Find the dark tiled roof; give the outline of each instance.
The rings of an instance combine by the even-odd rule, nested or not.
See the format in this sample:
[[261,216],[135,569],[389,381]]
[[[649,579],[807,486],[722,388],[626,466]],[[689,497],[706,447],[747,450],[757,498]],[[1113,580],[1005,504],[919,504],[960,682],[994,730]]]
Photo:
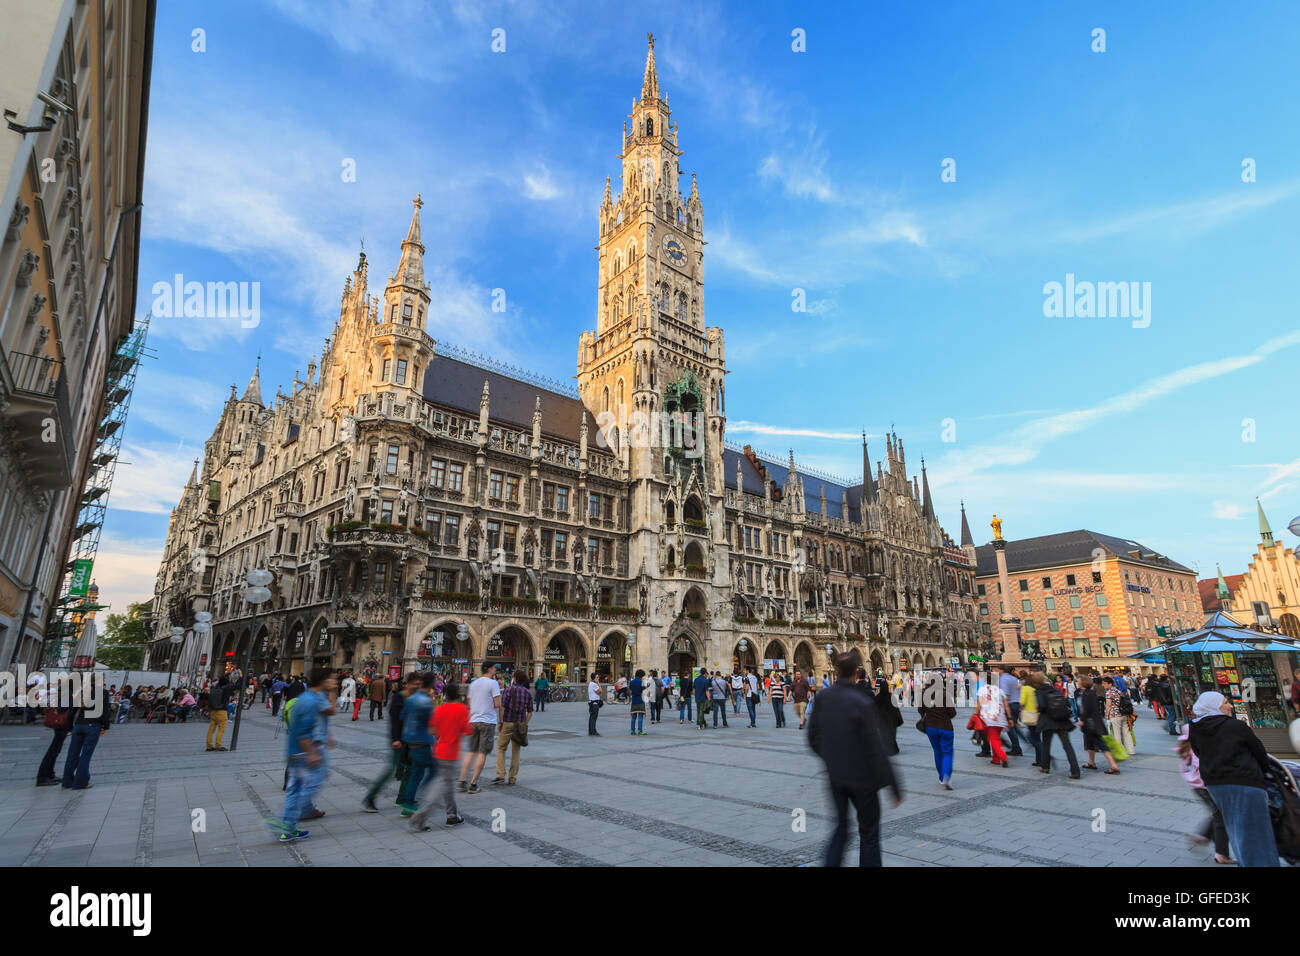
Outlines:
[[[1008,571],[1013,572],[1072,564],[1088,563],[1093,560],[1094,549],[1101,548],[1111,555],[1155,568],[1181,572],[1190,572],[1189,568],[1171,560],[1167,562],[1157,561],[1153,550],[1134,541],[1081,529],[1073,531],[1017,540],[1008,540],[1006,544],[1006,559]],[[995,552],[991,543],[977,548],[977,575],[995,574],[997,570]],[[1142,552],[1143,558],[1137,558],[1131,552]]]
[[[585,412],[581,400],[443,355],[436,355],[425,376],[423,391],[425,400],[477,417],[484,379],[489,383],[490,421],[531,430],[535,400],[541,397],[542,431],[548,437],[576,444],[579,440],[582,419]],[[588,441],[591,452],[598,452],[596,422],[588,415]]]
[[[1197,586],[1203,610],[1207,613],[1222,610],[1222,603],[1218,596],[1218,579],[1216,577],[1197,581]],[[1230,594],[1239,588],[1244,579],[1244,574],[1224,576]]]
[[[812,475],[804,475],[805,510],[814,513],[821,513],[821,488],[825,488],[827,513],[830,517],[843,518],[842,493],[847,487],[849,508],[849,521],[860,522],[862,485],[849,486]],[[737,462],[741,462],[745,492],[757,495],[763,495],[763,479],[753,464],[742,452],[724,447],[723,460],[725,487],[736,490],[736,472]],[[778,488],[784,490],[788,481],[789,465],[782,465],[767,458],[756,455],[767,470],[768,479],[776,482]]]

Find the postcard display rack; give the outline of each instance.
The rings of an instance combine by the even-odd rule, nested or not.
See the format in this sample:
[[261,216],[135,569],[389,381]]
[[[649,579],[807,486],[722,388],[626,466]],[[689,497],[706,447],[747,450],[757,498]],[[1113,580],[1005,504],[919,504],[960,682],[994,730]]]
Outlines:
[[[1273,752],[1291,752],[1287,727],[1292,716],[1286,704],[1296,655],[1289,653],[1276,654],[1264,652],[1175,652],[1170,655],[1171,668],[1182,707],[1189,714],[1195,701],[1202,692],[1217,691],[1232,702],[1235,715],[1252,727],[1268,749]],[[1254,700],[1249,700],[1251,681],[1254,689]]]

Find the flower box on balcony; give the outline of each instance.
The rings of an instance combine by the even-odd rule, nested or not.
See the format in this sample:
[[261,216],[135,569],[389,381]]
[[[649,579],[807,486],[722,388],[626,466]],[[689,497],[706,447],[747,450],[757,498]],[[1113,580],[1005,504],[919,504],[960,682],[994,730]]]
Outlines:
[[850,633],[846,635],[848,639],[860,641],[865,639],[863,634],[859,633]]
[[699,578],[705,577],[707,573],[705,568],[701,565],[687,564],[684,567],[685,573],[689,576]]
[[327,530],[327,534],[331,535],[338,533],[349,532],[362,529],[367,525],[363,522],[354,520],[342,522],[329,526]]
[[621,606],[609,605],[604,606],[600,609],[602,613],[618,618],[630,619],[639,616],[639,610],[635,608]]
[[585,612],[590,610],[589,605],[581,602],[556,601],[551,603],[550,607],[561,611],[580,612]]
[[782,618],[766,618],[763,623],[767,626],[776,627],[781,627],[786,626],[787,622]]
[[758,625],[758,619],[754,617],[742,616],[737,616],[733,618],[736,623],[748,625]]
[[678,567],[674,564],[667,564],[664,569],[665,573],[670,575],[675,573]]
[[459,592],[447,592],[431,590],[425,590],[422,594],[423,600],[449,604],[457,606],[473,608],[479,605],[479,597],[471,593]]
[[385,533],[406,533],[408,529],[405,525],[382,522],[372,522],[370,525],[370,530]]
[[883,644],[887,643],[887,639],[879,635],[873,635],[868,638],[869,642]]
[[706,528],[706,522],[700,519],[684,518],[684,524],[689,528],[698,531],[704,531]]
[[520,609],[535,610],[540,608],[540,603],[537,599],[517,597],[504,597],[497,600],[499,605],[508,609]]

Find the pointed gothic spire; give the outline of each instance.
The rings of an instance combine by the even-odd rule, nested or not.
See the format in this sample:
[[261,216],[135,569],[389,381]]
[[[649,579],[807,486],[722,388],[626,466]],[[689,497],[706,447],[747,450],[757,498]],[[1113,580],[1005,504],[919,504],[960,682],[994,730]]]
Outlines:
[[923,507],[923,516],[931,520],[935,519],[935,514],[926,472],[924,458],[921,461],[922,469]]
[[199,459],[196,457],[188,485],[192,487],[197,486],[198,480],[198,475]]
[[1264,547],[1272,547],[1274,543],[1273,534],[1263,511],[1262,506],[1258,497],[1256,499],[1260,531],[1261,535],[1261,542]]
[[607,175],[603,201],[603,207],[608,208],[612,206],[612,200],[611,181]]
[[419,193],[413,200],[413,213],[407,236],[402,245],[401,257],[394,278],[401,284],[420,288],[424,286],[423,263],[425,248],[421,240],[420,208],[424,205]]
[[648,48],[641,96],[642,100],[659,98],[659,90],[656,63],[654,53],[654,39],[653,34],[647,34],[648,42]]
[[874,502],[876,494],[870,464],[871,464],[865,428],[862,433],[863,471],[863,496],[864,502]]
[[964,499],[961,503],[961,544],[963,547],[968,546],[974,546],[973,538],[964,507]]
[[242,402],[249,402],[262,406],[260,378],[260,356],[259,354],[254,372],[251,377],[245,392],[240,400]]
[[1221,602],[1225,602],[1229,600],[1231,596],[1230,592],[1220,566],[1216,562],[1217,578],[1217,595]]

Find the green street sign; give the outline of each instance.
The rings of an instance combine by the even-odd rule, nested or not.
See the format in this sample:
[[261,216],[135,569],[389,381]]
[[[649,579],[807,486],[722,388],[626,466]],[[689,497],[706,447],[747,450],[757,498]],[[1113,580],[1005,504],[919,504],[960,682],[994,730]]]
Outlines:
[[73,563],[70,591],[70,596],[81,597],[86,597],[91,577],[92,559],[77,559]]

